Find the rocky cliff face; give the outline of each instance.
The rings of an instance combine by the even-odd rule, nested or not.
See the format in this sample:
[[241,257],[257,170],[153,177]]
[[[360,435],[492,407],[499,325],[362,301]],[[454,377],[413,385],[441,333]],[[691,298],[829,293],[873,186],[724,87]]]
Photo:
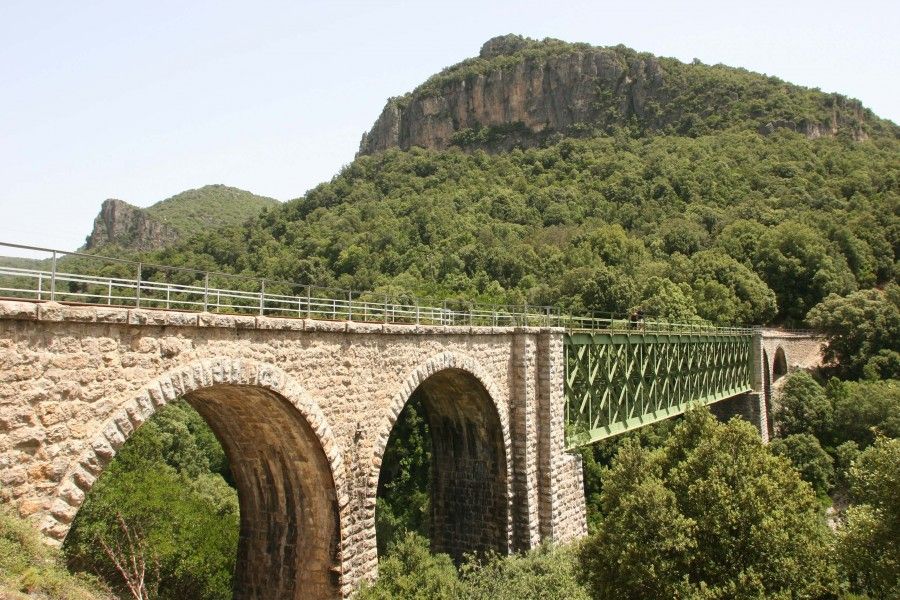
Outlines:
[[[395,147],[405,149],[415,146],[441,150],[453,145],[499,150],[538,144],[554,134],[581,135],[619,125],[636,125],[648,131],[691,134],[697,121],[716,117],[719,129],[738,119],[751,119],[761,134],[788,127],[814,138],[844,131],[857,140],[867,136],[862,124],[871,114],[856,101],[812,91],[745,71],[718,66],[690,65],[635,52],[623,47],[599,48],[582,45],[567,45],[570,51],[549,53],[525,52],[522,48],[539,49],[542,43],[515,36],[505,36],[487,41],[477,59],[471,59],[446,70],[406,97],[390,99],[370,131],[362,136],[359,154],[369,154]],[[722,89],[731,75],[742,81],[755,78],[770,88],[751,90],[758,95],[789,88],[791,92],[819,94],[814,100],[802,99],[816,109],[813,119],[752,107],[740,90]]]
[[159,248],[203,231],[241,224],[267,208],[278,204],[278,200],[253,194],[247,191],[219,184],[188,190],[144,208],[140,208],[116,199],[105,200],[94,222],[92,231],[86,241],[86,248],[90,249],[110,244],[134,250],[149,250]]
[[159,248],[175,241],[179,236],[174,229],[155,219],[144,210],[117,199],[108,199],[103,202],[100,212],[94,221],[93,228],[86,241],[86,249],[91,249],[110,244],[140,250],[149,250]]

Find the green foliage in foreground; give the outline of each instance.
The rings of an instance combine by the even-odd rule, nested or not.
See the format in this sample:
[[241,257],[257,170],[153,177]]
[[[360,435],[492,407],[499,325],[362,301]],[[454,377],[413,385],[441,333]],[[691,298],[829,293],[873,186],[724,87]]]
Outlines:
[[94,579],[82,574],[72,575],[66,569],[57,550],[52,549],[41,540],[34,526],[12,514],[7,507],[0,505],[0,598],[7,600],[16,600],[28,598],[48,598],[54,600],[109,600],[113,597]]
[[783,458],[772,456],[750,424],[735,419],[723,426],[705,410],[690,411],[661,448],[650,451],[633,442],[625,443],[608,471],[601,496],[604,518],[597,531],[583,545],[580,552],[580,573],[595,598],[826,598],[836,589],[836,576],[830,559],[830,536],[812,490]]
[[850,582],[853,591],[867,593],[872,597],[886,600],[900,597],[900,511],[900,439],[880,438],[857,459],[850,471],[850,491],[855,504],[848,509],[845,522],[838,532],[838,557],[845,576]]
[[102,546],[128,548],[124,533],[119,523],[120,517],[142,544],[140,553],[149,567],[148,588],[158,590],[154,598],[175,600],[186,598],[201,600],[229,599],[239,531],[239,511],[236,492],[223,477],[225,459],[221,448],[200,416],[183,401],[164,408],[133,434],[95,484],[78,514],[64,545],[70,568],[97,574],[120,592],[124,592],[124,581]]
[[586,600],[590,597],[576,579],[574,572],[574,556],[570,550],[545,547],[525,554],[508,557],[493,556],[480,563],[473,560],[463,565],[458,572],[447,554],[431,554],[427,539],[415,533],[407,533],[392,545],[387,555],[379,564],[379,579],[373,584],[365,585],[355,598],[359,600]]

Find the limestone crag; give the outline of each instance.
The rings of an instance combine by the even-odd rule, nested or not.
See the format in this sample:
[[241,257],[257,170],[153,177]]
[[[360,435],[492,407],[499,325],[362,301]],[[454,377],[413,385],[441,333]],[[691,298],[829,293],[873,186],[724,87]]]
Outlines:
[[576,124],[594,119],[593,102],[598,84],[609,86],[624,98],[620,110],[641,113],[648,98],[658,93],[662,83],[658,63],[653,59],[638,62],[630,66],[622,63],[613,51],[599,50],[521,62],[513,66],[449,83],[435,96],[413,97],[403,108],[397,99],[389,101],[370,132],[364,134],[360,148],[360,154],[368,154],[394,147],[405,149],[415,146],[441,150],[450,147],[455,133],[470,128],[521,124],[526,135],[517,137],[516,142],[528,145],[527,138],[538,138],[547,133],[566,130]]
[[[510,35],[491,39],[482,47],[479,57],[448,68],[406,96],[390,99],[369,132],[362,135],[359,154],[370,154],[392,148],[408,149],[414,147],[442,150],[454,145],[496,151],[539,145],[554,135],[579,135],[635,123],[649,131],[664,131],[687,127],[686,110],[697,110],[700,119],[732,111],[731,104],[748,99],[708,93],[706,78],[713,67],[686,64],[621,47],[594,47],[583,44],[569,44],[565,49],[543,54],[523,52],[523,48],[534,48],[547,43]],[[872,121],[872,116],[857,100],[815,92],[821,110],[815,118],[748,113],[758,124],[760,133],[766,134],[781,128],[793,129],[812,138],[837,135],[840,130],[856,140],[867,137],[863,124]],[[743,76],[771,83],[765,76],[743,72]],[[799,95],[802,88],[781,83]]]
[[109,244],[141,250],[155,249],[176,241],[178,237],[176,230],[157,220],[145,210],[118,199],[108,199],[103,202],[100,212],[94,220],[92,231],[86,240],[86,249],[93,249]]

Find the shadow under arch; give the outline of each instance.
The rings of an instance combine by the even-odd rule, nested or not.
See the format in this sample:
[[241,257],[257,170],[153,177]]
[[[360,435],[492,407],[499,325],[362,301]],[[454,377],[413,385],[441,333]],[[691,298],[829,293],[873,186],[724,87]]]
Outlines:
[[433,551],[448,553],[457,562],[461,562],[465,553],[510,552],[512,531],[511,506],[512,500],[510,438],[507,412],[496,387],[474,360],[454,353],[443,353],[427,360],[409,376],[394,400],[388,417],[383,423],[375,450],[374,471],[369,484],[377,491],[384,453],[391,439],[391,433],[401,411],[409,402],[419,401],[431,434],[432,456],[430,468],[430,492],[431,500],[429,529]]
[[[119,409],[62,482],[57,501],[77,509],[99,475],[128,437],[163,405],[181,396],[205,419],[223,446],[237,485],[240,510],[240,531],[233,589],[235,598],[341,598],[342,571],[340,498],[347,479],[334,437],[318,407],[289,375],[274,366],[241,359],[223,358],[199,361],[160,376]],[[54,510],[56,519],[63,513]]]
[[763,395],[765,406],[768,431],[770,436],[774,436],[774,417],[772,407],[772,386],[771,375],[769,367],[770,364],[767,350],[763,350]]
[[783,347],[779,346],[776,350],[772,367],[772,382],[777,381],[788,373],[788,367],[785,354]]

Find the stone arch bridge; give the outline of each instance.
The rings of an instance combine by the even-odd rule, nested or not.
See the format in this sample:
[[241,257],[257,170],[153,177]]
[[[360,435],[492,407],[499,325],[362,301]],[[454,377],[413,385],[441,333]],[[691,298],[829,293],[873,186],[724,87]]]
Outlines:
[[768,438],[771,382],[788,369],[812,366],[818,359],[821,341],[807,335],[760,331],[652,332],[641,330],[578,332],[556,327],[397,324],[240,315],[0,300],[0,497],[36,523],[49,541],[60,544],[90,488],[133,431],[167,403],[183,396],[208,422],[225,449],[237,482],[241,519],[235,598],[345,598],[376,572],[375,501],[382,456],[398,414],[413,395],[420,394],[433,435],[432,524],[434,547],[457,557],[467,551],[494,550],[505,553],[531,548],[546,540],[569,541],[587,533],[581,466],[571,447],[678,414],[693,402],[714,403],[721,414],[739,413],[754,421]]

